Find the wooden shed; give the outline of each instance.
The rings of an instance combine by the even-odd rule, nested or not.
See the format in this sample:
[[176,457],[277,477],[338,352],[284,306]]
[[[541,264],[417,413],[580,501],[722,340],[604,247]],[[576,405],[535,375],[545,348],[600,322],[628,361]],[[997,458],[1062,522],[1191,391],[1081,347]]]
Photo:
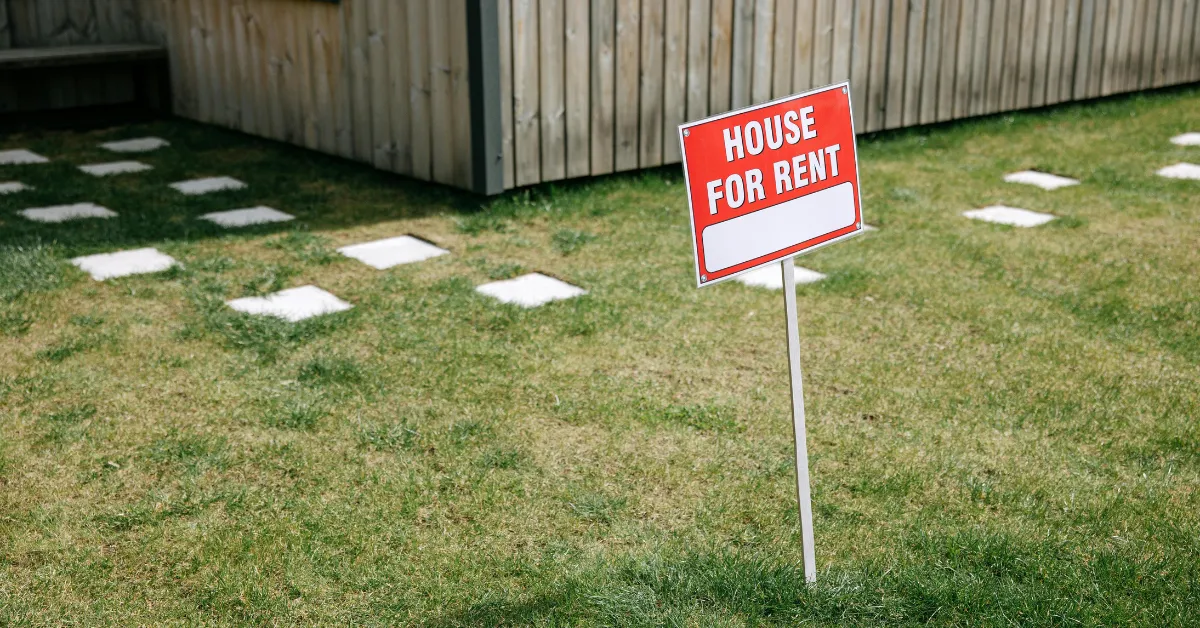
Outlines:
[[875,131],[1041,106],[1200,80],[1200,0],[340,0],[0,0],[0,47],[136,40],[166,46],[169,52],[175,114],[349,158],[405,175],[487,193],[548,181],[659,166],[680,160],[675,128],[680,123],[842,80],[850,81],[856,124],[861,131]]

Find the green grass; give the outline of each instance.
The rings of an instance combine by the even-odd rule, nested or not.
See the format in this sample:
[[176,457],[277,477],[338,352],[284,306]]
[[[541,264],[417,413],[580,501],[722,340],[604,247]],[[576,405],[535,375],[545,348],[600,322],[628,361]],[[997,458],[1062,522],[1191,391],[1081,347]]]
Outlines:
[[[464,626],[497,625],[1196,625],[1200,610],[1200,183],[1156,178],[1156,168],[1200,157],[1167,138],[1200,127],[1200,90],[1191,88],[860,138],[865,219],[880,230],[799,260],[829,278],[799,290],[819,577],[804,586],[796,508],[781,295],[732,283],[695,290],[681,173],[676,167],[521,190],[487,200],[218,129],[175,120],[94,131],[31,132],[3,139],[53,157],[52,165],[5,167],[0,177],[36,187],[0,202],[0,625],[321,624]],[[353,310],[294,325],[233,313],[225,300],[312,283],[356,305]],[[589,295],[531,310],[505,306],[473,292],[475,285],[536,270],[582,286]],[[67,263],[70,257],[137,246],[156,246],[184,265],[160,274],[96,283]],[[425,238],[453,254],[380,272],[335,254],[341,245],[406,234]],[[154,171],[100,180],[75,171],[74,164],[107,160],[98,142],[152,133],[173,146],[141,157]],[[19,219],[22,207],[94,201],[121,213],[119,219],[47,225]],[[299,220],[229,232],[195,218],[203,213],[261,204],[294,213]],[[1001,203],[1059,215],[1045,227],[1017,230],[963,219],[962,210]],[[165,183],[220,173],[248,181],[249,189],[201,197],[178,196]],[[1077,177],[1082,185],[1050,192],[1001,182],[1002,174],[1027,167]]]

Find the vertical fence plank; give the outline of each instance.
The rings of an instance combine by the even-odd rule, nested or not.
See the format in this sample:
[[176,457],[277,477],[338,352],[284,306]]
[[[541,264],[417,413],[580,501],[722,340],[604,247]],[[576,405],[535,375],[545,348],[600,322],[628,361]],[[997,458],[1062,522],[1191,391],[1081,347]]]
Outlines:
[[664,19],[664,0],[642,0],[640,56],[640,75],[638,151],[638,167],[650,167],[662,165],[663,89]]
[[513,92],[515,177],[517,187],[539,182],[541,173],[540,148],[538,42],[539,25],[538,20],[538,0],[513,0],[513,18],[512,27],[514,51],[513,58]]
[[977,0],[961,0],[961,5],[956,36],[956,64],[955,89],[951,118],[956,119],[966,117],[969,112],[972,79],[973,59],[972,55],[974,39],[984,35],[974,32],[977,7]]
[[736,109],[744,107],[751,103],[751,83],[753,75],[754,18],[754,0],[734,0],[731,70],[731,108]]
[[1064,26],[1066,6],[1066,2],[1055,0],[1050,0],[1045,3],[1050,9],[1051,13],[1048,38],[1049,42],[1046,64],[1043,104],[1049,105],[1059,102],[1059,86],[1061,79],[1062,60],[1063,54]]
[[816,0],[816,4],[814,20],[812,87],[819,87],[831,83],[832,73],[834,14],[834,0]]
[[710,0],[689,0],[688,5],[687,64],[687,87],[686,120],[702,119],[708,115],[710,76],[709,78],[710,56],[709,50],[711,5]]
[[867,108],[870,73],[872,23],[873,3],[869,0],[859,0],[854,3],[854,31],[852,36],[851,69],[850,73],[852,112],[854,124],[859,132],[864,131],[867,125]]
[[815,0],[797,0],[795,15],[795,25],[792,83],[792,91],[796,93],[804,92],[814,86],[813,74],[814,56],[814,40],[816,32],[815,9]]
[[[392,169],[403,174],[412,174],[412,136],[407,53],[409,48],[406,22],[407,16],[407,3],[420,0],[388,0],[386,17],[390,39],[388,43],[389,72],[387,88],[390,94],[390,114],[393,154]],[[328,100],[329,81],[323,41],[320,35],[320,18],[314,20],[314,30],[312,42],[314,75],[317,79],[314,84],[316,91],[316,102],[320,144],[326,152],[333,143],[332,109]]]
[[590,172],[590,98],[591,80],[589,11],[587,3],[569,0],[565,3],[566,139],[566,174],[570,177],[584,176]]
[[905,85],[905,64],[909,9],[907,0],[892,0],[886,91],[885,118],[884,128],[897,128],[903,124]]
[[[348,44],[352,82],[352,118],[355,160],[373,162],[374,152],[372,137],[372,117],[369,48],[369,18],[366,4],[360,1],[341,5],[349,12],[350,24]],[[433,93],[434,135],[448,140],[450,128],[447,113],[449,106],[449,88],[443,72],[438,72],[443,76],[434,75]],[[448,65],[448,53],[445,41],[439,41],[438,29],[445,21],[445,6],[441,3],[433,3],[430,18],[431,62],[443,68]],[[439,155],[446,152],[434,150],[434,179],[440,182],[449,183],[450,161]],[[445,165],[439,178],[439,163]],[[275,62],[281,65],[285,60],[279,57]]]
[[[513,84],[512,0],[498,0],[498,28],[500,56],[501,139],[501,146],[503,166],[503,185],[506,190],[516,187],[515,176]],[[424,132],[422,128],[417,126],[414,118],[413,135]],[[410,4],[423,2],[423,0],[409,0]]]
[[940,71],[938,81],[938,99],[935,118],[938,122],[953,118],[953,110],[956,88],[958,49],[958,37],[960,29],[961,10],[962,0],[945,0],[942,7],[941,34]]
[[1046,103],[1046,86],[1049,67],[1049,55],[1053,24],[1053,10],[1054,0],[1039,0],[1036,23],[1037,33],[1034,48],[1034,59],[1032,71],[1032,79],[1030,99],[1030,107],[1040,107]]
[[1091,46],[1093,27],[1095,16],[1095,0],[1080,0],[1079,23],[1075,52],[1075,61],[1074,84],[1072,92],[1072,98],[1080,99],[1086,96],[1088,79],[1093,61],[1091,53]]
[[1143,33],[1141,52],[1141,65],[1139,73],[1138,89],[1147,89],[1153,84],[1155,51],[1157,47],[1157,40],[1156,36],[1159,23],[1159,12],[1160,0],[1146,0],[1144,10]]
[[1007,7],[1007,16],[1005,28],[1004,52],[1001,63],[1001,71],[1000,100],[997,111],[1010,110],[1016,106],[1016,101],[1018,77],[1021,55],[1021,41],[1023,0],[1009,0]]
[[1079,23],[1082,7],[1081,0],[1064,0],[1067,4],[1063,40],[1062,73],[1059,87],[1060,91],[1059,101],[1071,100],[1073,94],[1076,71],[1078,64],[1078,43]]
[[564,25],[565,18],[563,0],[540,0],[538,20],[538,62],[540,129],[541,150],[540,154],[541,170],[540,181],[552,181],[566,177],[565,98],[564,86],[565,74]]
[[449,0],[448,5],[448,21],[440,34],[448,40],[450,51],[450,79],[453,129],[452,134],[453,186],[471,190],[473,169],[471,127],[471,97],[469,67],[469,54],[467,38],[467,0]]
[[829,83],[837,83],[849,80],[851,71],[853,38],[854,32],[854,1],[842,1],[836,3],[833,21],[831,64]]
[[759,104],[770,100],[773,80],[772,66],[774,45],[774,0],[757,0],[754,4],[754,15],[753,24],[750,99],[752,104]]
[[616,32],[616,13],[615,0],[594,0],[591,5],[591,37],[592,63],[591,88],[591,174],[596,175],[614,172],[616,74],[615,42]]
[[388,102],[391,92],[390,84],[391,74],[388,47],[392,45],[390,27],[384,2],[380,0],[370,0],[366,7],[367,11],[367,58],[369,74],[372,159],[375,166],[382,169],[391,169],[393,158],[391,109]]
[[1185,0],[1181,22],[1182,30],[1180,43],[1173,69],[1174,83],[1190,82],[1190,65],[1192,57],[1194,44],[1194,25],[1196,16],[1197,0]]
[[1163,73],[1163,85],[1176,84],[1178,78],[1177,69],[1180,60],[1179,51],[1182,38],[1183,15],[1184,9],[1184,0],[1173,0],[1170,21],[1171,26],[1169,32],[1165,62],[1166,66]]
[[[434,182],[450,184],[455,181],[455,163],[453,151],[454,123],[454,101],[452,92],[451,43],[448,37],[449,7],[450,2],[436,1],[429,4],[429,61],[430,73],[432,136],[432,174]],[[532,123],[536,129],[536,75],[534,75],[532,88],[535,113]],[[525,39],[533,41],[536,51],[536,21]],[[356,113],[356,138],[359,134],[358,127],[360,122]],[[536,53],[532,62],[536,72]],[[536,155],[536,135],[533,149]],[[536,180],[536,160],[534,170]],[[359,95],[356,89],[355,98]]]
[[1105,54],[1104,50],[1109,0],[1096,0],[1094,10],[1089,69],[1087,80],[1087,97],[1095,97],[1101,95],[1101,86],[1104,69]]
[[686,120],[687,96],[687,47],[688,13],[687,0],[666,0],[664,19],[664,54],[663,117],[662,140],[663,163],[676,163],[680,161],[680,149],[676,128]]
[[996,0],[992,5],[987,66],[988,71],[985,103],[983,113],[994,113],[1001,110],[1003,77],[1008,12],[1009,2],[1020,2],[1020,0]]
[[771,93],[773,98],[780,98],[793,94],[792,85],[794,54],[796,11],[796,0],[778,0],[774,12],[774,33],[772,71],[773,76]]
[[995,3],[991,0],[977,0],[972,49],[972,64],[969,115],[983,115],[987,109],[990,72],[989,63],[992,38],[991,18]]
[[250,67],[250,57],[248,47],[246,16],[246,0],[233,0],[230,4],[230,26],[234,48],[233,52],[237,63],[237,79],[241,85],[240,96],[241,122],[240,129],[251,135],[259,133],[258,122],[259,114],[255,100],[254,93],[255,88]]
[[711,58],[709,104],[709,114],[713,115],[727,111],[731,108],[732,96],[733,32],[733,17],[734,9],[733,0],[712,0],[711,39]]
[[12,32],[11,23],[9,17],[8,4],[7,0],[0,0],[0,49],[7,49],[12,47]]
[[938,91],[941,72],[942,0],[927,0],[926,9],[923,60],[923,68],[920,80],[921,86],[918,110],[918,122],[922,124],[933,123],[937,118]]
[[1023,0],[1021,12],[1019,50],[1017,57],[1015,95],[1014,108],[1026,108],[1030,106],[1033,91],[1035,56],[1037,42],[1038,16],[1038,0]]
[[871,0],[872,17],[870,57],[868,78],[865,129],[870,132],[881,130],[884,126],[886,111],[888,47],[891,2],[887,0]]
[[1125,76],[1121,87],[1123,91],[1137,90],[1142,60],[1142,45],[1146,14],[1146,0],[1130,0],[1131,10],[1130,38],[1128,48],[1128,56]]
[[918,124],[919,114],[923,65],[925,18],[925,0],[909,0],[908,5],[906,55],[905,66],[906,73],[903,103],[902,125],[907,126]]
[[432,77],[429,53],[430,46],[429,17],[429,3],[424,0],[411,0],[408,5],[409,81],[409,88],[412,134],[413,176],[423,180],[433,180],[433,148]]
[[615,127],[616,142],[615,151],[615,168],[619,171],[638,168],[638,131],[640,70],[639,66],[640,26],[640,8],[638,0],[617,0],[616,45],[616,90]]

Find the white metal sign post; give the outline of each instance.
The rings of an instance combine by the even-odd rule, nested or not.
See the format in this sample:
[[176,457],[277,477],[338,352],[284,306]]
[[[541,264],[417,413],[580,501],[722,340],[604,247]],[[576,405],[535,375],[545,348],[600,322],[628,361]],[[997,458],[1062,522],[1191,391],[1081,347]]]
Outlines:
[[809,583],[816,580],[816,566],[796,300],[794,256],[858,235],[863,231],[855,141],[848,84],[843,83],[680,126],[680,139],[690,212],[698,288],[711,285],[777,262],[783,278],[796,463],[797,498],[799,503],[805,578]]

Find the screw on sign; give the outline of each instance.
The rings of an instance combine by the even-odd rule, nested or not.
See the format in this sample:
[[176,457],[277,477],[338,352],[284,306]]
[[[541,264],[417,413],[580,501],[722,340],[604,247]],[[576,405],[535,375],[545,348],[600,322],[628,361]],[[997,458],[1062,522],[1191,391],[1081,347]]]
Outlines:
[[805,577],[810,582],[815,581],[816,573],[795,289],[793,257],[863,233],[855,138],[847,83],[839,84],[679,126],[694,248],[697,286],[706,287],[769,264],[779,264],[783,276],[796,457],[797,496],[800,510]]

